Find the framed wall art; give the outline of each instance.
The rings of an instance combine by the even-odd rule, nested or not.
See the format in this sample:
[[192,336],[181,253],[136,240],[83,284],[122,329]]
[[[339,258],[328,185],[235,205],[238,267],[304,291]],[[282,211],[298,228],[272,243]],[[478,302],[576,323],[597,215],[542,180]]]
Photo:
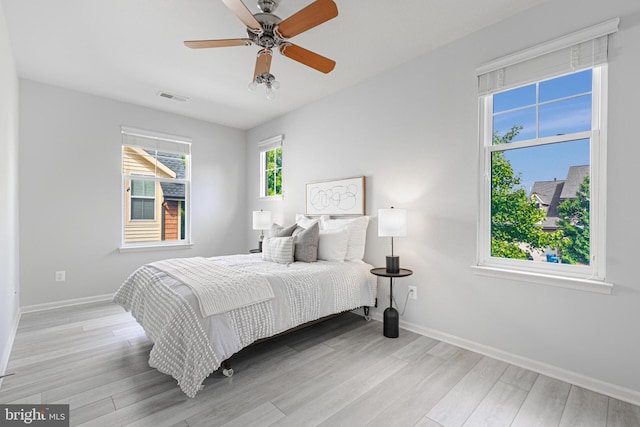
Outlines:
[[306,215],[331,215],[335,216],[344,215],[365,215],[365,176],[341,179],[312,182],[306,184]]

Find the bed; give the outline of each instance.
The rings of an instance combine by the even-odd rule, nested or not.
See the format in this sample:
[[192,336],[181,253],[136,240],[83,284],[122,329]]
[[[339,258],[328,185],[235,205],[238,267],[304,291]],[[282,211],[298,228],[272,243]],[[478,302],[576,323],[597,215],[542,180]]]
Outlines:
[[[282,245],[286,242],[293,244],[292,253],[305,247],[303,239],[298,236],[273,236],[265,240],[264,253],[235,255],[206,258],[199,257],[164,260],[142,266],[133,272],[114,295],[114,301],[132,313],[153,343],[149,358],[150,366],[175,378],[183,392],[190,397],[194,397],[207,377],[223,365],[228,376],[232,372],[226,362],[232,355],[253,343],[325,317],[362,307],[368,308],[375,305],[377,284],[376,278],[370,272],[372,266],[361,260],[364,248],[363,229],[354,226],[364,220],[346,220],[347,227],[330,227],[342,224],[324,220],[323,232],[317,232],[317,259],[312,262],[297,261],[292,255],[291,262],[274,261],[269,255],[274,253],[270,248],[273,244]],[[309,234],[308,230],[319,229],[319,220],[311,225],[299,219],[295,228]],[[334,251],[345,244],[344,252]],[[209,293],[213,286],[217,293]]]

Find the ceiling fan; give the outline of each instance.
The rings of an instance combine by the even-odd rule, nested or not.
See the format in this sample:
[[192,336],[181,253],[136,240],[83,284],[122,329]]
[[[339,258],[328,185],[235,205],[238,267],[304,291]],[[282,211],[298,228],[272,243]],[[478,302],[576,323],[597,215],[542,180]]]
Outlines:
[[317,0],[284,20],[273,14],[278,5],[280,0],[258,0],[258,6],[260,13],[252,14],[241,0],[222,0],[225,5],[246,25],[248,37],[244,38],[213,40],[200,40],[184,41],[185,46],[193,49],[257,45],[261,47],[257,54],[253,81],[248,85],[251,90],[255,89],[258,84],[265,84],[267,91],[267,98],[274,98],[272,89],[276,89],[280,86],[274,75],[269,72],[274,48],[279,50],[281,54],[318,71],[328,73],[334,69],[336,62],[292,43],[287,40],[306,31],[334,18],[338,15],[337,7],[333,0]]

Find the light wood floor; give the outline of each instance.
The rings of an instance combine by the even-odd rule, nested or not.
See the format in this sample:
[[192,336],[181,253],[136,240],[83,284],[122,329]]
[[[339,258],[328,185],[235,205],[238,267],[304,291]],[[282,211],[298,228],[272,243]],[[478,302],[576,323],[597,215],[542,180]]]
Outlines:
[[227,378],[216,372],[205,381],[205,388],[193,399],[186,398],[173,379],[148,367],[147,360],[151,344],[135,321],[120,307],[110,303],[97,303],[22,315],[8,370],[17,374],[5,379],[0,394],[1,403],[69,403],[71,408],[71,425],[106,426],[303,426],[523,426],[640,427],[640,407],[599,394],[444,343],[403,330],[397,339],[383,338],[381,323],[349,314],[244,350],[234,360],[235,376]]

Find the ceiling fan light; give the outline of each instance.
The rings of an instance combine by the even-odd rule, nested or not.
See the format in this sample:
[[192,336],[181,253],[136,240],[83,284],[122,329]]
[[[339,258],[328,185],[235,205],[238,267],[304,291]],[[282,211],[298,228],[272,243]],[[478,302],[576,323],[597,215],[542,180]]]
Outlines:
[[255,79],[248,84],[248,90],[252,92],[256,90],[257,86]]
[[274,90],[278,90],[280,87],[280,82],[276,80],[275,79],[272,83],[271,81],[271,86]]
[[271,87],[267,87],[266,90],[266,98],[269,100],[274,100],[275,98],[275,94],[272,88]]

